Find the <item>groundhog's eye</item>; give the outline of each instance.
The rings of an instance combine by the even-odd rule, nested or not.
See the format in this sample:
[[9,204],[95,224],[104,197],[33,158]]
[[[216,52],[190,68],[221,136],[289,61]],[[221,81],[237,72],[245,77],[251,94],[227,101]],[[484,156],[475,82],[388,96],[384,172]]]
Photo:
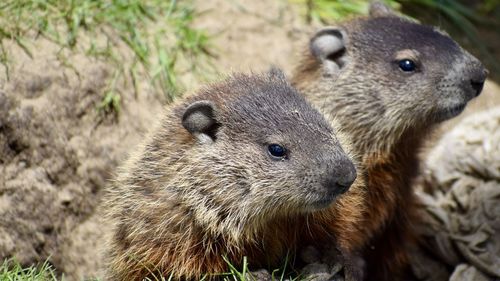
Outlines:
[[286,154],[286,149],[282,146],[278,144],[272,144],[268,145],[268,150],[271,156],[275,158],[279,158],[280,159],[285,158]]
[[416,67],[416,66],[415,62],[409,59],[403,59],[398,62],[400,69],[406,72],[410,72],[415,71]]

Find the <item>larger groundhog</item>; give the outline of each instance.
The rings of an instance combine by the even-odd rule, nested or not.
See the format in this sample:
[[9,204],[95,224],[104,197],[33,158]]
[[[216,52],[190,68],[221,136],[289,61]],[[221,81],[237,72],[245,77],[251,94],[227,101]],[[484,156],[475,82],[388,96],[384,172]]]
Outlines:
[[[107,197],[108,212],[114,229],[110,244],[108,278],[112,280],[141,280],[152,275],[192,280],[200,279],[205,273],[210,278],[229,270],[225,258],[237,267],[246,255],[250,267],[278,266],[289,251],[293,252],[307,236],[320,243],[330,241],[329,230],[323,227],[326,221],[331,221],[331,212],[326,208],[341,194],[347,191],[356,178],[355,167],[341,146],[329,123],[294,90],[279,70],[272,70],[269,74],[249,76],[237,74],[224,82],[210,86],[187,98],[171,105],[139,149],[122,168]],[[352,206],[359,202],[342,201]]]
[[[462,48],[447,35],[435,28],[419,24],[400,17],[384,5],[377,3],[371,5],[370,16],[365,18],[357,18],[334,27],[327,27],[317,32],[310,41],[309,50],[292,78],[293,83],[311,101],[335,117],[340,129],[352,140],[354,152],[361,156],[361,166],[366,172],[364,192],[347,193],[344,200],[361,195],[364,216],[360,221],[353,220],[351,225],[338,225],[335,235],[346,253],[359,253],[366,259],[366,275],[369,280],[400,280],[406,277],[408,261],[407,246],[411,244],[414,203],[412,182],[418,172],[418,151],[434,125],[459,114],[469,101],[480,94],[487,72],[479,61]],[[353,207],[343,211],[359,213]]]

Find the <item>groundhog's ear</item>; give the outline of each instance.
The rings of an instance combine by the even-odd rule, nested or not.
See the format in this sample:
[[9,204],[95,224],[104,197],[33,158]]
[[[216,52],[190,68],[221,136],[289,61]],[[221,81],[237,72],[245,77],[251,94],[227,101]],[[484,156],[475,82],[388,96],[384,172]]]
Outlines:
[[376,17],[393,16],[397,16],[397,15],[393,9],[385,4],[381,2],[377,1],[374,1],[370,3],[369,14],[372,17]]
[[318,31],[313,37],[310,42],[310,51],[315,58],[322,62],[325,75],[326,74],[332,76],[337,75],[341,69],[345,66],[349,59],[346,50],[346,44],[347,36],[343,29],[335,27],[327,27]]
[[215,118],[215,113],[216,109],[214,104],[209,101],[204,100],[194,102],[187,107],[183,115],[182,120],[182,124],[184,128],[188,131],[201,143],[211,143],[215,140],[215,136],[218,126],[217,122]]

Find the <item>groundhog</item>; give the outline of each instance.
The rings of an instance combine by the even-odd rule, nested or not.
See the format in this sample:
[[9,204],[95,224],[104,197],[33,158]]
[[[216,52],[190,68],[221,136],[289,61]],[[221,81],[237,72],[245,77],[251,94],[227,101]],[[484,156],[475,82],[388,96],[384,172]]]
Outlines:
[[[479,95],[488,73],[478,60],[462,48],[445,33],[433,27],[425,26],[398,16],[389,8],[379,3],[373,3],[368,17],[356,18],[338,25],[321,29],[311,38],[308,50],[293,74],[292,82],[312,103],[319,106],[336,119],[336,129],[343,131],[353,143],[353,151],[361,157],[360,166],[364,171],[365,184],[360,192],[346,194],[341,200],[362,201],[363,215],[360,221],[352,220],[353,225],[337,224],[334,215],[332,224],[338,225],[333,231],[345,253],[360,254],[366,263],[365,278],[372,280],[402,280],[408,273],[408,256],[406,249],[413,242],[411,227],[418,219],[413,215],[415,203],[412,182],[418,172],[418,151],[434,125],[458,115],[470,100]],[[357,217],[360,211],[348,206],[342,212],[354,212]],[[350,197],[362,196],[356,200]]]
[[[228,270],[227,261],[238,267],[246,255],[250,267],[256,268],[280,265],[285,256],[299,247],[303,237],[312,237],[322,243],[330,240],[329,231],[323,222],[332,220],[330,206],[340,194],[345,193],[356,179],[356,168],[326,119],[305,100],[287,81],[281,71],[274,69],[267,74],[251,75],[235,74],[226,81],[209,86],[194,94],[167,107],[159,123],[145,139],[140,147],[120,170],[117,178],[109,189],[105,202],[113,230],[108,253],[109,261],[108,276],[109,280],[139,280],[153,276],[171,277],[175,280],[198,280],[204,275],[210,279]],[[347,200],[350,205],[358,204]]]

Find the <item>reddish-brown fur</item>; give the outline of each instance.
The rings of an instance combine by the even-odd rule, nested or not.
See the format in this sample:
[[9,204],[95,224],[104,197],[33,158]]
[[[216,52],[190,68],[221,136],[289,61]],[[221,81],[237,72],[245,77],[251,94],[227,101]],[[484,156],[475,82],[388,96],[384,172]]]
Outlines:
[[[339,181],[343,180],[350,185],[355,178],[355,168],[338,141],[327,121],[297,93],[285,79],[283,74],[273,72],[262,76],[237,75],[224,82],[216,84],[172,105],[167,109],[160,122],[122,168],[114,184],[108,191],[106,203],[110,220],[114,227],[108,251],[109,259],[108,280],[141,280],[146,277],[172,275],[174,280],[197,280],[207,273],[210,280],[218,273],[228,272],[228,266],[224,257],[239,269],[245,255],[251,268],[280,267],[288,252],[293,256],[296,250],[304,245],[334,244],[336,238],[328,222],[335,221],[346,229],[361,217],[355,212],[362,210],[356,197],[338,196]],[[185,114],[194,103],[207,100],[215,105],[218,124],[216,137],[207,142],[202,142],[210,137],[210,130],[201,138],[183,123]],[[285,142],[292,154],[288,159],[272,160],[261,140]],[[351,188],[352,195],[361,192],[359,179]],[[323,199],[335,206],[329,209],[321,203]],[[335,191],[329,198],[326,191]]]
[[419,166],[417,156],[419,144],[422,139],[412,134],[405,134],[393,154],[385,155],[379,155],[364,161],[363,166],[367,171],[367,183],[366,204],[368,212],[363,222],[365,229],[365,241],[369,241],[367,245],[357,245],[365,248],[364,252],[367,265],[367,277],[372,280],[400,280],[408,274],[408,247],[414,240],[411,228],[412,224],[418,223],[418,218],[414,215],[415,200],[412,188],[412,181],[418,173]]
[[[330,232],[336,237],[341,251],[348,257],[361,255],[366,263],[365,280],[403,280],[411,276],[408,265],[409,256],[407,251],[414,240],[411,227],[419,221],[414,213],[415,200],[412,188],[412,182],[418,173],[419,166],[418,157],[419,149],[434,125],[458,114],[457,105],[463,106],[480,93],[480,87],[471,87],[472,82],[481,85],[486,77],[486,72],[480,62],[457,45],[451,38],[437,30],[401,19],[381,4],[377,4],[370,17],[357,18],[339,25],[320,30],[311,40],[310,48],[298,67],[292,80],[294,84],[312,102],[334,117],[337,130],[341,130],[352,142],[352,151],[361,157],[359,166],[364,170],[360,175],[366,184],[357,187],[358,193],[348,192],[343,199],[349,198],[359,203],[355,206],[344,206],[341,210],[335,211],[330,222],[323,222],[331,225]],[[397,64],[400,59],[412,59],[423,67],[414,72],[401,71]],[[342,214],[348,217],[351,212],[362,219],[339,220],[337,215]]]
[[[241,261],[245,255],[253,267],[267,266],[266,262],[261,259],[266,256],[271,264],[276,264],[282,258],[281,253],[285,253],[289,245],[296,245],[295,241],[296,237],[292,235],[287,236],[272,232],[266,233],[262,233],[261,240],[257,241],[247,241],[239,245],[234,245],[234,241],[227,241],[224,237],[220,237],[217,241],[211,241],[204,239],[205,232],[201,228],[182,238],[183,244],[179,245],[183,249],[166,248],[163,242],[153,247],[149,244],[136,244],[134,248],[129,244],[120,244],[128,248],[124,251],[131,253],[138,253],[147,252],[147,256],[141,257],[141,260],[148,260],[147,264],[138,261],[136,263],[128,258],[122,261],[122,265],[113,265],[117,268],[123,266],[122,275],[114,275],[115,280],[142,280],[146,277],[155,278],[152,276],[163,276],[168,277],[171,273],[175,276],[197,276],[195,279],[206,274],[221,273],[228,272],[228,263],[222,258],[224,257],[238,268],[242,267]],[[265,229],[270,230],[286,231],[286,233],[297,233],[296,224],[286,225],[285,221],[277,220],[269,223],[271,224]],[[170,268],[162,268],[157,266],[163,264],[167,261],[173,262],[178,261],[189,261],[179,265],[176,272],[172,272]],[[265,254],[262,250],[262,243],[266,243]],[[208,274],[207,278],[212,279],[218,275],[209,276]],[[199,242],[206,240],[207,244]],[[209,244],[210,250],[206,249]]]
[[[369,138],[351,133],[349,137],[358,139],[353,149],[358,155],[362,155],[359,166],[364,170],[360,175],[366,184],[355,187],[358,192],[350,192],[340,199],[359,202],[355,205],[345,205],[337,210],[337,206],[332,206],[332,216],[330,221],[325,220],[324,224],[331,227],[328,231],[335,237],[341,251],[350,256],[360,255],[366,264],[366,269],[352,269],[364,271],[361,275],[368,280],[403,280],[409,273],[407,248],[414,239],[411,229],[411,223],[418,223],[418,219],[414,214],[415,200],[411,186],[419,168],[418,153],[424,136],[431,128],[416,128],[404,133],[398,138],[396,134],[389,139],[375,138]],[[299,88],[308,86],[317,74],[318,65],[316,61],[309,61],[304,63],[304,67],[294,81]],[[381,149],[375,152],[368,147],[386,147],[391,147],[387,150]],[[345,134],[350,127],[341,127]],[[354,214],[349,220],[350,214]]]
[[[120,242],[113,245],[114,251],[129,253],[121,256],[122,260],[114,262],[113,266],[116,272],[120,273],[113,276],[113,280],[141,280],[146,277],[161,276],[168,276],[172,273],[169,268],[164,269],[157,266],[163,264],[167,261],[192,261],[180,265],[174,276],[202,276],[208,273],[219,273],[228,272],[228,263],[222,258],[224,257],[239,269],[242,265],[242,258],[246,256],[251,268],[272,267],[279,267],[284,260],[286,253],[290,254],[292,260],[297,250],[305,246],[313,245],[322,248],[333,245],[336,240],[344,247],[350,247],[354,241],[359,244],[363,238],[355,227],[354,221],[361,219],[359,212],[363,210],[356,200],[364,196],[340,197],[333,205],[332,208],[307,215],[295,215],[291,217],[283,217],[274,219],[262,227],[262,232],[256,234],[254,240],[242,240],[240,245],[235,245],[233,241],[222,236],[215,244],[211,237],[207,236],[203,229],[196,228],[187,236],[182,236],[182,249],[168,248],[162,242],[154,246],[149,243],[128,243],[126,237],[120,237],[124,227],[131,228],[132,226],[124,225],[117,227],[115,240]],[[137,253],[146,253],[135,261],[131,257]],[[357,185],[353,186],[355,194],[362,190],[358,188],[359,180]],[[179,209],[179,217],[188,216],[187,212],[184,216]],[[208,280],[218,275],[207,275]],[[144,237],[141,241],[147,241],[149,237]],[[159,209],[158,213],[167,212]],[[210,244],[210,251],[206,246]],[[199,243],[204,240],[208,243]]]
[[[408,260],[407,247],[414,239],[411,229],[411,223],[418,223],[416,216],[413,214],[415,201],[411,188],[411,182],[418,170],[418,162],[416,157],[415,144],[411,139],[405,147],[401,146],[401,152],[390,155],[376,155],[365,160],[360,164],[365,170],[366,186],[356,186],[359,192],[346,194],[340,201],[349,199],[359,203],[355,205],[344,204],[332,206],[331,215],[324,218],[323,225],[315,230],[316,238],[322,233],[323,240],[329,235],[337,241],[340,250],[349,256],[354,254],[363,256],[367,266],[366,271],[363,275],[369,280],[401,280],[408,272]],[[326,231],[319,231],[321,227],[330,226]],[[361,269],[350,269],[356,271]]]

